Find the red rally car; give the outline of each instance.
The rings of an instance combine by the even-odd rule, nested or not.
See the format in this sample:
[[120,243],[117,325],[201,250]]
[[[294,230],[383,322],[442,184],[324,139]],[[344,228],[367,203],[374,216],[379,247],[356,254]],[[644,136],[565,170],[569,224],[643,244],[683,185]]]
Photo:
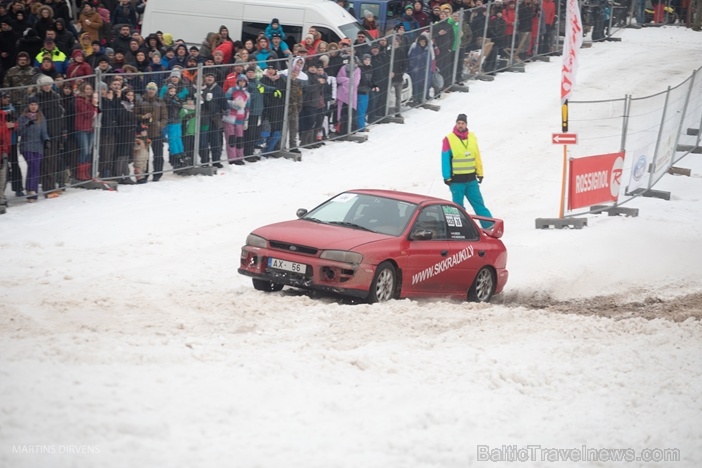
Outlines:
[[[392,191],[363,189],[343,192],[311,210],[298,209],[298,219],[260,227],[249,234],[241,252],[239,273],[252,277],[254,289],[268,292],[281,290],[285,285],[312,290],[318,290],[365,299],[372,303],[398,298],[442,297],[485,302],[502,291],[508,278],[506,249],[500,238],[505,227],[502,220],[469,215],[463,208],[450,201],[416,194]],[[491,228],[481,228],[475,220],[491,221]]]

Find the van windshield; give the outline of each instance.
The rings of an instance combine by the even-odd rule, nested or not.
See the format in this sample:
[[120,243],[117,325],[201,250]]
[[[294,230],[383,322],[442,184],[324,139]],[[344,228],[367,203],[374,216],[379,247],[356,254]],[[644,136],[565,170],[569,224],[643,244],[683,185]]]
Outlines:
[[354,41],[359,31],[363,31],[363,28],[357,22],[354,22],[343,25],[340,25],[339,28],[344,34],[348,38]]

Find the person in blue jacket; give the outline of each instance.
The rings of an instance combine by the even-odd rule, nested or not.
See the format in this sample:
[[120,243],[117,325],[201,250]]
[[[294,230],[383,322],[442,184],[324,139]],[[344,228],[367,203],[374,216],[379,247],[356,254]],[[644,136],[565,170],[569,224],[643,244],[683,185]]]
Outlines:
[[282,26],[277,18],[273,18],[270,24],[266,28],[264,32],[265,35],[268,39],[268,41],[271,41],[274,33],[279,33],[282,38],[285,38],[285,34]]
[[270,47],[269,40],[265,37],[260,37],[257,42],[258,44],[257,51],[253,54],[257,61],[258,67],[261,69],[265,69],[267,65],[269,59],[277,59],[279,58],[276,53],[272,51]]
[[400,19],[400,24],[402,24],[406,33],[412,42],[417,36],[420,27],[419,23],[413,14],[414,8],[411,3],[406,6],[404,15]]
[[412,99],[414,104],[421,104],[429,97],[428,93],[431,85],[429,81],[432,59],[433,61],[433,51],[426,35],[420,34],[416,40],[410,47],[408,55],[408,72],[412,80]]

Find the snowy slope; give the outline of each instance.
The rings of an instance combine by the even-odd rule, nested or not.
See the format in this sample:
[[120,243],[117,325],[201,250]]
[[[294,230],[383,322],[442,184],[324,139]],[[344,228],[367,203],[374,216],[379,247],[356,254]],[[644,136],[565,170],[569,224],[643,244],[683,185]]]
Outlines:
[[[673,192],[672,201],[636,200],[639,218],[593,217],[585,230],[535,231],[534,218],[557,216],[562,152],[550,143],[550,134],[560,130],[558,91],[560,62],[529,63],[525,74],[500,74],[494,82],[470,82],[470,94],[447,94],[438,113],[420,109],[405,112],[406,124],[373,126],[366,144],[334,143],[304,153],[302,163],[278,159],[225,168],[217,176],[185,179],[168,175],[161,182],[98,193],[71,189],[60,199],[14,204],[0,220],[0,415],[0,466],[156,466],[427,467],[502,466],[477,460],[478,447],[537,445],[544,448],[669,448],[679,449],[681,468],[702,464],[702,336],[701,161],[695,154],[680,163],[694,171],[691,178],[666,176],[657,188]],[[490,305],[439,301],[396,301],[375,305],[350,305],[289,290],[267,295],[254,291],[249,279],[236,274],[240,247],[249,231],[260,225],[293,217],[297,207],[311,207],[342,190],[365,187],[396,189],[449,197],[439,173],[440,139],[450,130],[458,113],[466,113],[479,139],[487,174],[481,188],[490,210],[505,220],[510,276],[505,293]],[[648,95],[685,80],[698,66],[702,35],[677,27],[623,31],[621,43],[603,43],[583,50],[574,99],[602,99]],[[519,466],[554,466],[538,458]],[[611,466],[593,461],[559,466]],[[626,466],[671,466],[637,461]]]

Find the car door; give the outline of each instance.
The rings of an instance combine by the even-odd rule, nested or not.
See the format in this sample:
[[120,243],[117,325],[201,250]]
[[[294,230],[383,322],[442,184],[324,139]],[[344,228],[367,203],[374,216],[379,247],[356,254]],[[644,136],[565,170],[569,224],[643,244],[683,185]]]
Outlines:
[[[410,230],[410,238],[407,253],[407,264],[403,278],[403,290],[406,295],[440,295],[443,288],[442,284],[444,277],[441,267],[442,263],[447,257],[449,250],[447,238],[447,227],[441,205],[437,204],[423,207],[418,214]],[[418,238],[413,235],[421,231],[433,233],[430,238]]]
[[484,263],[485,252],[481,247],[481,233],[473,221],[464,212],[454,205],[441,205],[441,212],[446,221],[447,229],[447,245],[448,253],[446,257],[445,273],[442,283],[442,293],[462,295],[469,289],[478,270]]

